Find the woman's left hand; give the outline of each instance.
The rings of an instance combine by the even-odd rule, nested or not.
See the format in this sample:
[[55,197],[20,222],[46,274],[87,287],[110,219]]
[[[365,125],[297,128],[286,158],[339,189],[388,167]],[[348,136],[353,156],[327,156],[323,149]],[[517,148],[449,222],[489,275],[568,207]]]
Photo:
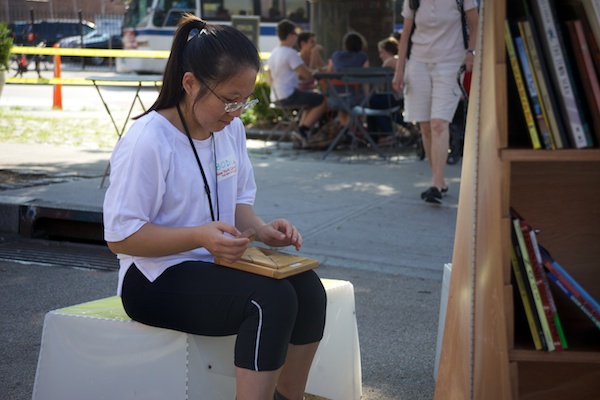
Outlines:
[[302,237],[297,228],[288,221],[284,219],[277,219],[260,227],[257,231],[257,239],[264,244],[275,247],[282,247],[290,245],[296,246],[295,247],[298,252],[302,244]]

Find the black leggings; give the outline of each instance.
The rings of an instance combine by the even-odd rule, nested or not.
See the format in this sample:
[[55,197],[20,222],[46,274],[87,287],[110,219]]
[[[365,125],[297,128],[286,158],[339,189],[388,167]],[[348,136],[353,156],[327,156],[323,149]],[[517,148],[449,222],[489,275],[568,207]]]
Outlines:
[[132,264],[125,276],[122,291],[122,300],[125,311],[134,320],[148,325],[208,336],[223,336],[237,334],[235,349],[235,366],[258,371],[276,370],[281,367],[285,360],[288,344],[302,345],[317,342],[322,339],[325,324],[326,294],[319,277],[313,270],[284,279],[279,280],[216,265],[211,263],[189,261],[170,267],[152,283]]

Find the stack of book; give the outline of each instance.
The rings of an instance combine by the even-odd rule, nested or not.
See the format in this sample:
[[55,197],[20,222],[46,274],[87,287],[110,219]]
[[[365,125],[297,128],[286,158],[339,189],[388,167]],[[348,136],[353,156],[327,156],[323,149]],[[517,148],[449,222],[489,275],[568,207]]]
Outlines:
[[545,248],[538,244],[535,231],[515,210],[511,209],[512,228],[511,233],[512,237],[511,260],[513,274],[521,300],[533,341],[536,350],[555,351],[560,351],[568,348],[567,339],[565,335],[550,285],[551,282],[556,288],[558,292],[563,294],[581,310],[599,330],[600,328],[600,304],[555,260]]
[[505,26],[505,39],[510,65],[508,78],[510,87],[515,87],[520,104],[520,113],[526,125],[527,136],[533,149],[552,149],[597,147],[600,142],[600,0],[521,0],[518,7],[511,8]]

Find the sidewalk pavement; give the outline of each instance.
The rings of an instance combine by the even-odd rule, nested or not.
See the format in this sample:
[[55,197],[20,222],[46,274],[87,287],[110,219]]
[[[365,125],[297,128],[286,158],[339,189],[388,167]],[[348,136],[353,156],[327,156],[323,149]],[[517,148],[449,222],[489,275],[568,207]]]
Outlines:
[[[418,195],[430,185],[430,170],[426,161],[419,161],[411,150],[390,161],[382,161],[363,152],[348,154],[338,150],[325,160],[321,160],[322,152],[294,150],[289,143],[276,144],[259,140],[249,140],[248,144],[258,186],[258,194],[255,209],[266,221],[284,216],[297,225],[303,235],[302,255],[319,260],[318,274],[323,277],[349,280],[354,284],[362,362],[363,400],[432,399],[435,384],[433,378],[443,266],[451,261],[460,181],[461,164],[447,166],[450,191],[442,206],[426,205]],[[77,256],[91,252],[90,257],[112,257],[104,246],[81,246],[14,237],[18,205],[40,205],[100,212],[105,189],[98,188],[111,151],[58,146],[0,143],[0,170],[16,172],[34,172],[46,175],[34,186],[24,187],[17,184],[0,192],[0,312],[6,322],[0,332],[0,392],[13,400],[29,399],[32,392],[44,314],[50,310],[115,294],[116,270],[102,271],[77,267]],[[22,257],[12,257],[10,249],[22,249],[24,241],[54,250],[43,263],[23,261]],[[65,254],[74,254],[67,263],[54,256],[56,247]]]

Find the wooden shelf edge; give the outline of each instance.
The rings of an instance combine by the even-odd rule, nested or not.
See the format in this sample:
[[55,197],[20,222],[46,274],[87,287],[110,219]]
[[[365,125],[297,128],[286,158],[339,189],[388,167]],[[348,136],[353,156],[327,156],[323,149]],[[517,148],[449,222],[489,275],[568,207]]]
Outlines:
[[592,363],[596,364],[600,363],[600,353],[596,352],[574,351],[567,350],[558,352],[548,352],[533,350],[511,349],[513,350],[509,350],[509,361],[526,362],[548,362],[571,363]]
[[596,162],[600,161],[600,149],[571,149],[549,150],[517,149],[505,148],[500,150],[500,156],[503,161],[520,161],[525,162],[548,161],[587,161]]

